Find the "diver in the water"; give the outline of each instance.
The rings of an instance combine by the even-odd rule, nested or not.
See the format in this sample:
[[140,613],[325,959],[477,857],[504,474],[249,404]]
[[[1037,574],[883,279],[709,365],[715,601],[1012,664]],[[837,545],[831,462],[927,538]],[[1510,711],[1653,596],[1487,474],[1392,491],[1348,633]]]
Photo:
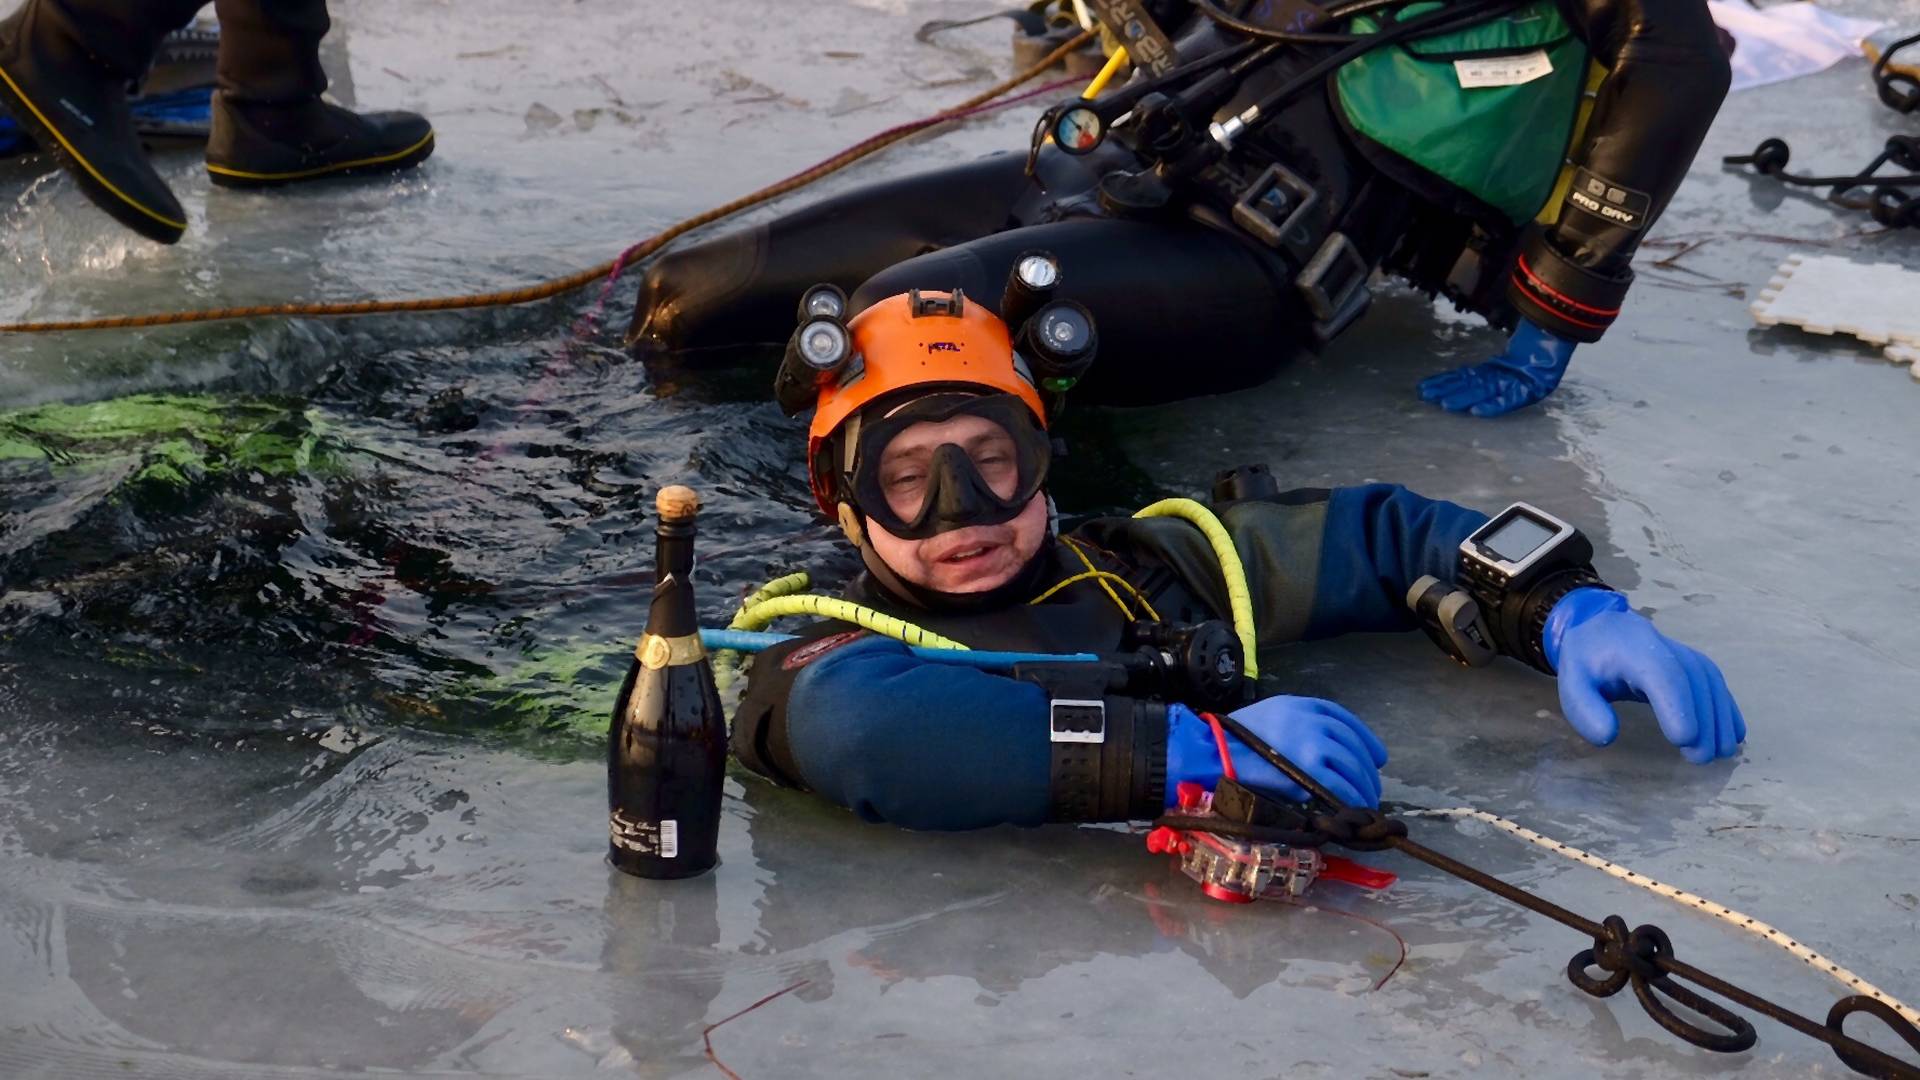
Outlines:
[[[1117,655],[1142,645],[1165,658],[1115,686],[1112,670],[1065,663],[1008,676],[920,660],[901,642],[841,624],[821,624],[758,657],[732,731],[733,752],[756,773],[813,791],[866,817],[916,828],[957,829],[1008,823],[1155,818],[1183,780],[1210,786],[1222,773],[1220,742],[1195,710],[1229,712],[1351,804],[1378,805],[1386,747],[1359,719],[1335,702],[1280,694],[1247,679],[1263,647],[1351,632],[1426,628],[1462,662],[1484,663],[1504,654],[1558,678],[1562,709],[1576,732],[1599,746],[1613,741],[1620,725],[1609,701],[1650,701],[1663,733],[1697,764],[1735,754],[1746,726],[1719,670],[1706,656],[1661,634],[1593,571],[1589,542],[1552,516],[1520,504],[1494,517],[1387,485],[1280,492],[1261,471],[1241,471],[1213,503],[1160,508],[1161,516],[1098,519],[1056,536],[1048,493],[1050,399],[1072,382],[1094,340],[1081,308],[1040,306],[1013,343],[1004,324],[969,296],[917,292],[876,302],[845,325],[835,320],[836,299],[812,292],[784,372],[825,371],[809,433],[809,474],[820,509],[838,520],[866,566],[846,598],[909,624],[908,638],[936,634],[976,649]],[[1305,793],[1236,742],[1229,752],[1243,782],[1297,800]],[[780,382],[790,413],[811,375]]]
[[820,280],[854,292],[854,309],[911,288],[960,288],[987,298],[1021,251],[1046,247],[1076,269],[1065,293],[1095,311],[1111,342],[1087,391],[1092,400],[1138,404],[1165,394],[1164,364],[1181,362],[1186,393],[1214,393],[1262,382],[1295,350],[1330,341],[1366,309],[1369,273],[1383,268],[1513,331],[1500,357],[1424,380],[1420,395],[1450,410],[1492,416],[1541,400],[1558,385],[1576,343],[1597,341],[1615,320],[1632,280],[1631,256],[1684,177],[1729,85],[1728,59],[1702,0],[1452,0],[1451,5],[1262,0],[1242,21],[1210,3],[1181,20],[1165,74],[1148,71],[1079,112],[1056,107],[1037,130],[1032,161],[1010,154],[867,186],[655,260],[641,289],[629,343],[654,356],[693,359],[783,340],[790,296]]
[[[126,226],[159,243],[175,243],[186,229],[184,210],[146,156],[129,110],[126,88],[145,73],[164,37],[190,22],[208,0],[27,0],[0,25],[0,104],[63,164],[89,199]],[[424,118],[408,112],[356,113],[321,99],[328,84],[317,51],[330,25],[324,0],[215,0],[222,30],[206,162],[212,183],[232,187],[265,187],[345,174],[403,169],[425,160],[434,148],[434,130]]]

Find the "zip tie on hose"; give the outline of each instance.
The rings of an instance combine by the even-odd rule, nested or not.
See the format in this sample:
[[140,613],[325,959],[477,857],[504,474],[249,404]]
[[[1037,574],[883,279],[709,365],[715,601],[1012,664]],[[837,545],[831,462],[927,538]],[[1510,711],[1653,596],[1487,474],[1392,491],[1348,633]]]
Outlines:
[[[743,630],[748,629],[742,621],[749,609],[760,603],[801,592],[811,585],[810,574],[801,570],[769,581],[743,599],[728,626],[728,630]],[[740,650],[722,646],[713,656],[712,663],[717,688],[723,691],[729,688],[737,677],[741,658]]]
[[952,650],[968,650],[968,646],[896,617],[836,597],[808,594],[769,599],[747,608],[736,617],[733,629],[760,630],[777,618],[798,615],[810,615],[849,623],[909,645]]
[[1256,627],[1249,588],[1242,562],[1226,528],[1212,511],[1194,499],[1171,498],[1158,501],[1136,512],[1133,517],[1137,519],[1172,517],[1184,520],[1198,528],[1209,542],[1219,563],[1226,586],[1234,629],[1242,644],[1247,677],[1258,678]]
[[100,318],[0,324],[0,333],[31,333],[140,328],[263,317],[315,317],[441,311],[508,306],[553,298],[605,279],[609,288],[628,265],[651,256],[679,237],[795,191],[926,129],[1008,106],[1072,85],[1077,79],[1060,80],[999,101],[1004,95],[1046,73],[1055,64],[1096,37],[1095,32],[1082,32],[1024,71],[947,110],[889,128],[808,169],[728,203],[678,223],[622,252],[615,259],[577,273],[522,288],[459,296],[414,299],[271,304]]
[[1768,924],[1693,893],[1654,880],[1585,851],[1546,836],[1503,817],[1470,807],[1408,811],[1401,816],[1477,820],[1616,878],[1688,906],[1768,940],[1809,965],[1826,972],[1847,987],[1887,1005],[1911,1023],[1920,1026],[1920,1011],[1907,1005]]

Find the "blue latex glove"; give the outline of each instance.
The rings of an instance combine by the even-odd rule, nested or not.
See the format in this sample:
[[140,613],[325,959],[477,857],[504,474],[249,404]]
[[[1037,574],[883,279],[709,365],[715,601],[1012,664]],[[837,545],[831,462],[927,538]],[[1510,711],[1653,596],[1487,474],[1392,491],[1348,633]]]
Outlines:
[[1482,364],[1466,366],[1429,377],[1418,385],[1420,398],[1451,412],[1467,412],[1479,417],[1498,416],[1541,401],[1557,388],[1568,366],[1576,343],[1558,337],[1522,318],[1502,354]]
[[[1230,714],[1349,805],[1378,807],[1381,791],[1379,768],[1387,762],[1386,747],[1359,719],[1342,707],[1326,700],[1293,696],[1273,696]],[[1192,780],[1211,790],[1223,775],[1218,749],[1210,724],[1185,706],[1169,705],[1167,806],[1175,806],[1178,783]],[[1294,803],[1306,801],[1309,794],[1279,770],[1229,735],[1228,744],[1239,783]]]
[[1573,728],[1595,746],[1607,746],[1619,735],[1619,719],[1608,702],[1627,701],[1650,702],[1665,736],[1693,763],[1702,764],[1733,755],[1746,736],[1746,724],[1720,670],[1708,657],[1663,635],[1644,617],[1630,610],[1625,596],[1608,590],[1585,588],[1572,591],[1556,604],[1545,623],[1543,641],[1546,658],[1556,669],[1563,712]]

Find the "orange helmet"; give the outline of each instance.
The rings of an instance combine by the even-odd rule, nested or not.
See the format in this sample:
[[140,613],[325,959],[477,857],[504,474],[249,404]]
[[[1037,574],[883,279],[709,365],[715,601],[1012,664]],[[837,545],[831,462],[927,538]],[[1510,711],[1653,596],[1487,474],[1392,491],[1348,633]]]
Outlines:
[[1046,428],[1046,407],[1025,362],[1017,356],[1006,324],[983,305],[969,303],[958,288],[950,293],[913,291],[881,300],[848,322],[851,356],[839,376],[822,385],[809,431],[808,470],[815,499],[825,515],[835,517],[837,497],[833,464],[822,460],[822,450],[850,417],[868,404],[910,388],[934,391],[947,388],[1013,395],[1024,403],[1041,429]]

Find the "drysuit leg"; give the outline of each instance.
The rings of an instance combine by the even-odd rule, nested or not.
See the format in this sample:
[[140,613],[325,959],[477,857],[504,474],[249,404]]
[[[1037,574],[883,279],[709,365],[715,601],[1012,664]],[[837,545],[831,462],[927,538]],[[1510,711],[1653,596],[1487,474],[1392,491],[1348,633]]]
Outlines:
[[[327,85],[318,60],[318,44],[330,26],[324,0],[215,0],[221,28],[218,80],[222,89],[243,100],[269,102],[294,101],[317,97]],[[143,73],[165,35],[189,23],[208,0],[49,0],[45,9],[54,22],[122,77],[132,79]]]
[[1186,220],[1155,222],[1084,218],[1009,230],[900,262],[865,281],[850,299],[854,311],[912,288],[947,290],[957,286],[970,295],[996,304],[1015,259],[1023,252],[1042,248],[1059,257],[1062,278],[1059,296],[1085,304],[1095,316],[1099,341],[1097,360],[1073,395],[1078,400],[1115,404],[1145,404],[1245,388],[1268,379],[1310,336],[1306,316],[1279,262],[1226,233]]
[[208,0],[44,0],[30,0],[43,16],[71,40],[79,43],[119,78],[130,80],[140,77],[151,61],[163,36],[188,24]]
[[221,90],[233,101],[263,104],[292,104],[316,99],[329,85],[319,61],[319,43],[331,27],[325,0],[215,0],[222,33],[218,62],[218,79]]
[[826,281],[849,291],[883,268],[922,253],[1008,229],[1017,205],[1032,190],[1020,154],[999,154],[954,167],[863,186],[758,225],[666,253],[647,266],[627,343],[650,355],[783,344],[795,328],[797,300],[808,287]]

